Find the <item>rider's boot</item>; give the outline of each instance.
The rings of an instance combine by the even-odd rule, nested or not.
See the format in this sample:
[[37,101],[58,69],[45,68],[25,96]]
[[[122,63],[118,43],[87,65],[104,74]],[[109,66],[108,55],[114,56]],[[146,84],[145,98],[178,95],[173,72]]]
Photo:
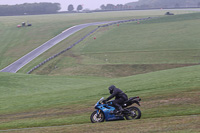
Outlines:
[[118,112],[121,113],[125,110],[118,104],[116,104],[114,105],[118,108]]

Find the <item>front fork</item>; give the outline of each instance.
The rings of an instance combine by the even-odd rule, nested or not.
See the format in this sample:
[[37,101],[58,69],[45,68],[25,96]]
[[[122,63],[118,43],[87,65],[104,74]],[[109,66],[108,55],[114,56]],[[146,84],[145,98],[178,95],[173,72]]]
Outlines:
[[101,109],[97,110],[97,118],[101,118],[101,112],[100,114],[101,110],[99,110]]

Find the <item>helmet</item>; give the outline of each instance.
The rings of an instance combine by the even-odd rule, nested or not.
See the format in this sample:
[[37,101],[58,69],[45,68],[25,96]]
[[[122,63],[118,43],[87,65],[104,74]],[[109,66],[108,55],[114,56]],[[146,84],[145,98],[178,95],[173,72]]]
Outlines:
[[113,85],[112,85],[108,88],[110,93],[111,95],[116,87]]

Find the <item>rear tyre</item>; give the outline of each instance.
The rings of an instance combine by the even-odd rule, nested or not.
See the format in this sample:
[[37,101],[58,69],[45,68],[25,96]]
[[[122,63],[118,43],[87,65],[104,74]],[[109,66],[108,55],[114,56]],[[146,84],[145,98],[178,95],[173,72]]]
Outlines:
[[129,114],[125,115],[125,118],[128,120],[136,119],[140,119],[141,117],[141,112],[139,108],[135,107],[132,107],[127,109],[131,112]]
[[97,111],[95,111],[91,114],[90,119],[92,123],[104,122],[105,118],[105,117],[102,111],[99,112],[99,116],[97,113]]

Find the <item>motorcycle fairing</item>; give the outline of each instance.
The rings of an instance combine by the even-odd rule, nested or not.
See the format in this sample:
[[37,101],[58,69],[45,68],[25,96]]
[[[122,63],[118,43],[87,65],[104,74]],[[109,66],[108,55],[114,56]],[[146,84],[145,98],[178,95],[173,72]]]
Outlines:
[[[117,116],[111,113],[112,112],[114,112],[115,108],[116,107],[108,106],[108,104],[103,104],[105,105],[98,105],[98,109],[100,109],[104,114],[106,122],[107,121],[120,120],[124,120],[124,117],[120,116]],[[99,110],[97,110],[97,114],[99,114]]]

